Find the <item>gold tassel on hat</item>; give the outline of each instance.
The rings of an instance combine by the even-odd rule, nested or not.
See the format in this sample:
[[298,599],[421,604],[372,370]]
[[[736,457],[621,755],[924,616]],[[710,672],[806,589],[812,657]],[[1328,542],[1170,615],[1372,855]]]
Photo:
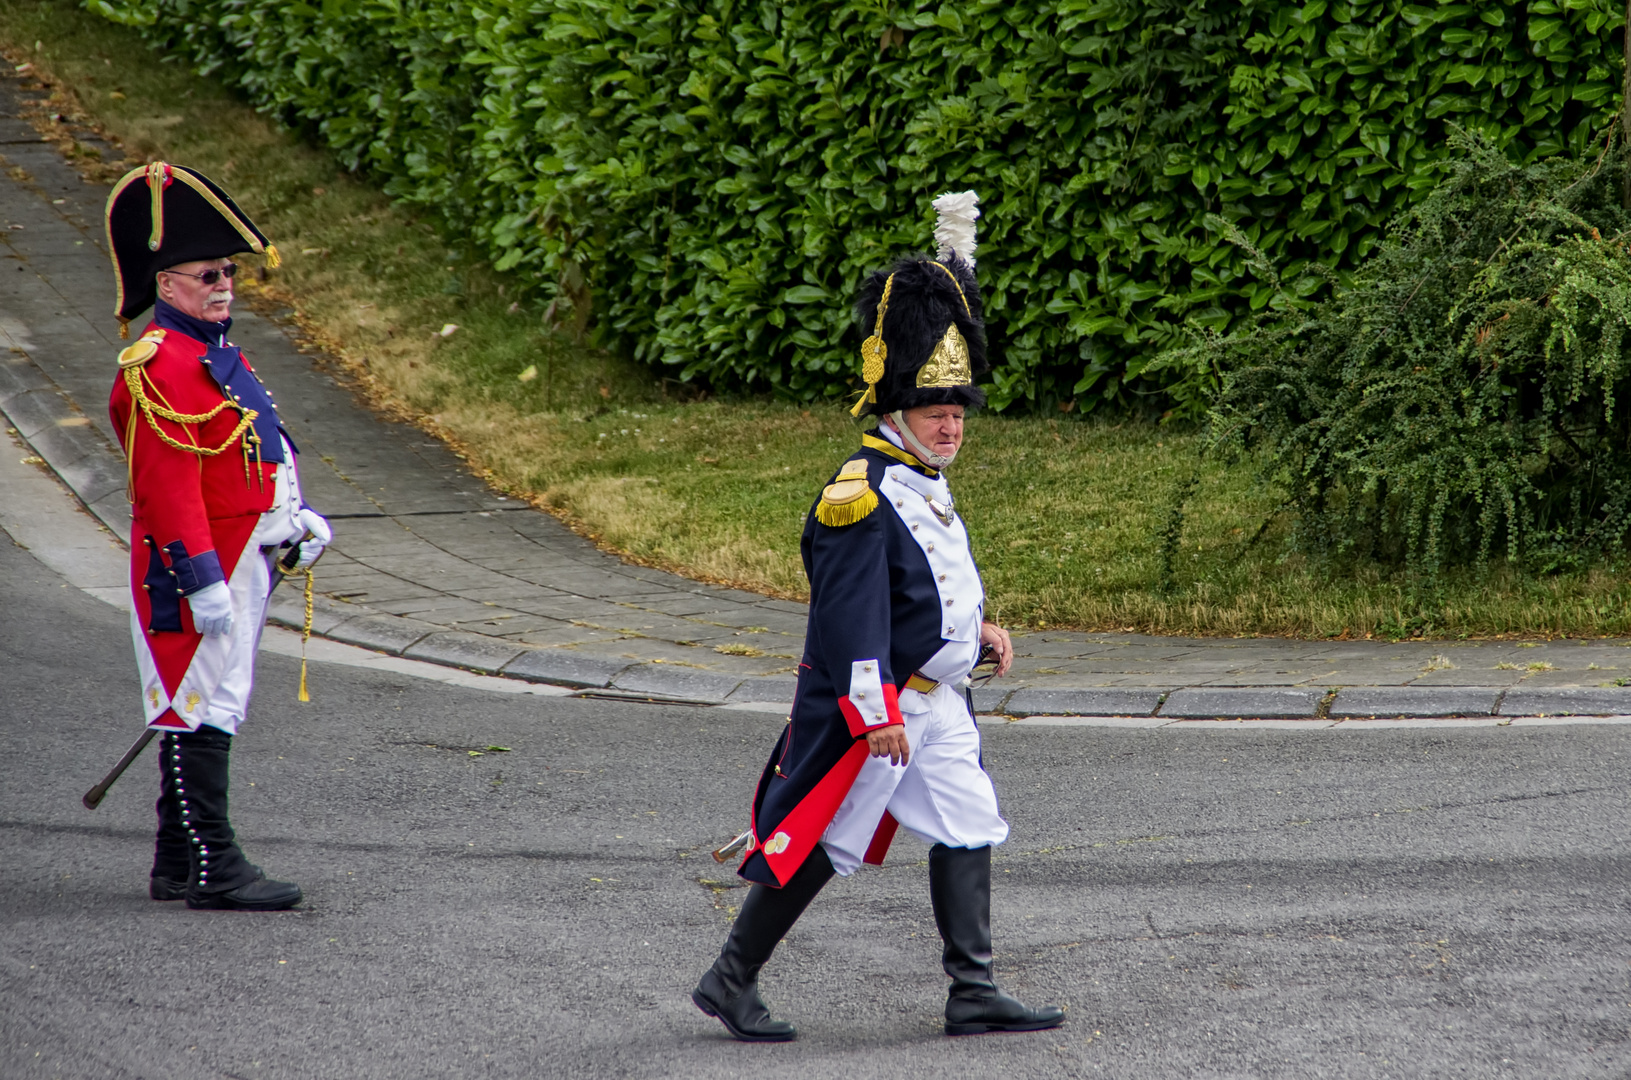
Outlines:
[[302,641],[302,658],[298,698],[299,702],[310,702],[307,680],[307,667],[306,646],[311,635],[313,622],[313,594],[314,584],[312,567],[307,567],[304,572],[305,576],[304,601],[304,621]]
[[265,247],[264,254],[266,261],[266,268],[275,269],[281,266],[281,258],[276,246],[269,243]]
[[860,351],[863,361],[862,377],[868,385],[861,398],[851,410],[853,416],[859,417],[867,405],[877,402],[876,385],[884,377],[887,348],[881,336],[884,318],[892,288],[894,273],[887,280],[879,305],[873,334],[864,341]]
[[150,191],[151,228],[148,246],[151,251],[158,251],[162,244],[164,228],[163,205],[163,194],[169,168],[163,161],[149,163],[145,174]]

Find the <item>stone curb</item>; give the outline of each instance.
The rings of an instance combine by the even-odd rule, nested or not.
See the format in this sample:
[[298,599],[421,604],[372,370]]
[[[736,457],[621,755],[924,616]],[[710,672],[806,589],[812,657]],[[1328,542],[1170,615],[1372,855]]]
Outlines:
[[1312,719],[1317,716],[1319,704],[1325,695],[1323,690],[1298,688],[1224,687],[1195,687],[1179,689],[1170,694],[1160,710],[1160,716],[1177,719],[1251,718],[1256,719]]
[[1285,731],[1394,731],[1406,729],[1431,729],[1560,727],[1577,724],[1631,726],[1631,715],[1606,714],[1556,716],[1406,717],[1363,717],[1340,719],[1317,717],[1298,719],[1226,718],[1181,718],[1101,716],[1039,715],[1010,719],[1000,716],[980,716],[983,731],[1032,728],[1064,727],[1128,729],[1203,732],[1267,729]]
[[1551,688],[1532,688],[1516,687],[1507,692],[1498,709],[1501,716],[1546,716],[1579,715],[1602,716],[1631,714],[1631,687]]
[[1390,717],[1404,716],[1421,717],[1486,716],[1494,714],[1503,693],[1497,688],[1421,687],[1348,687],[1339,691],[1326,714],[1333,718]]
[[744,676],[726,674],[699,669],[646,663],[628,668],[612,680],[611,689],[649,693],[697,701],[724,703],[745,680]]
[[618,674],[636,662],[625,659],[585,654],[574,650],[537,648],[525,652],[507,664],[500,674],[505,676],[581,688],[607,688]]
[[405,658],[453,666],[488,674],[496,674],[528,649],[524,646],[505,641],[457,631],[442,631],[424,636],[401,653]]
[[1002,712],[1018,716],[1041,715],[1068,715],[1148,717],[1154,715],[1164,698],[1172,691],[1156,688],[1113,688],[1059,689],[1019,688],[1010,695]]

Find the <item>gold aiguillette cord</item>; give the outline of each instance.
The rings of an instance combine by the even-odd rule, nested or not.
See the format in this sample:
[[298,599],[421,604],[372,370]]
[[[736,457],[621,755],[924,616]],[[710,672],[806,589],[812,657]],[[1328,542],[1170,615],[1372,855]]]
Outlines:
[[302,660],[298,696],[299,702],[310,702],[310,696],[308,691],[306,647],[312,632],[313,618],[313,594],[314,584],[312,567],[307,567],[304,571],[305,580],[304,591],[304,617],[302,641]]

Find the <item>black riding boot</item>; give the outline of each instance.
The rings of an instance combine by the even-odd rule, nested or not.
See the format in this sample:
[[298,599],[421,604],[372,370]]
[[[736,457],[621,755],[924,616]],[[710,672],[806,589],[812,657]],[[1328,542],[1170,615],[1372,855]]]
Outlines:
[[236,840],[228,816],[228,793],[231,735],[214,728],[202,726],[197,732],[170,735],[163,750],[165,767],[175,782],[175,794],[182,826],[190,846],[190,876],[185,896],[188,908],[228,910],[280,910],[294,906],[303,897],[297,885],[268,880],[246,859]]
[[996,987],[992,970],[990,918],[990,847],[952,848],[936,843],[930,853],[930,893],[937,925],[944,941],[943,968],[953,980],[945,1012],[947,1035],[1044,1030],[1061,1025],[1064,1014],[1059,1008],[1030,1009]]
[[788,1041],[796,1038],[796,1031],[790,1023],[772,1020],[757,990],[757,975],[777,944],[835,872],[823,848],[818,844],[786,885],[778,889],[756,884],[751,887],[719,956],[692,993],[692,1000],[705,1014],[719,1018],[736,1039],[744,1041]]
[[183,826],[176,788],[178,776],[171,768],[171,741],[175,736],[167,733],[161,737],[159,750],[161,790],[156,806],[158,825],[155,841],[154,860],[150,876],[150,897],[155,900],[171,901],[184,899],[190,875],[190,846],[186,830]]

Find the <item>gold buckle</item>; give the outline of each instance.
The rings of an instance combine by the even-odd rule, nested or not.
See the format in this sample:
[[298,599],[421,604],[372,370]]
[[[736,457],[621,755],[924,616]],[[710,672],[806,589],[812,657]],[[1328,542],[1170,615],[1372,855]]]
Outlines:
[[904,689],[912,690],[924,694],[928,694],[932,692],[941,684],[937,681],[929,679],[919,673],[913,673],[905,683]]

